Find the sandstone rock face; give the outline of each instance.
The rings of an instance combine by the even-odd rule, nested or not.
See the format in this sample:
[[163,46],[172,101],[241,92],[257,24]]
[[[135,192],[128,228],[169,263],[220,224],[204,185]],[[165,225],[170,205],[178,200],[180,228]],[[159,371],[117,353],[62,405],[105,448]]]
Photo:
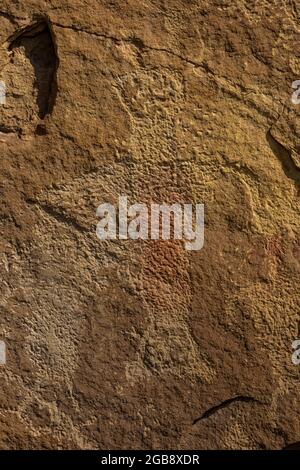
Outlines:
[[[292,82],[300,78],[300,10],[296,2],[181,0],[30,0],[18,1],[0,0],[0,80],[6,84],[6,103],[0,106],[0,268],[1,272],[0,339],[6,342],[6,364],[0,366],[0,449],[278,449],[300,440],[299,367],[292,363],[292,342],[299,338],[299,263],[300,106],[291,102]],[[127,195],[131,203],[205,203],[205,242],[202,251],[186,251],[181,241],[100,241],[96,236],[96,208],[105,201],[116,205],[119,195]]]

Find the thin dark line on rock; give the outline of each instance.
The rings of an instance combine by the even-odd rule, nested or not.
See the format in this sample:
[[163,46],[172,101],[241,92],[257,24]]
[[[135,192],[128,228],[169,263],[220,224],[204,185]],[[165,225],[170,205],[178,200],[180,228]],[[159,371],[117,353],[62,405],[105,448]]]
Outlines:
[[258,400],[252,397],[248,396],[235,396],[220,403],[220,404],[213,406],[204,412],[201,416],[197,418],[193,421],[193,425],[197,424],[200,421],[208,418],[220,410],[225,408],[236,402],[249,403],[260,403]]
[[78,231],[82,233],[86,233],[90,232],[90,230],[80,224],[72,217],[71,216],[61,212],[56,208],[48,204],[43,204],[37,201],[31,199],[27,199],[26,202],[30,205],[34,205],[38,207],[51,217],[55,219],[58,223],[61,223],[70,227],[74,228]]
[[289,150],[279,142],[275,139],[271,132],[271,127],[266,134],[266,138],[269,145],[273,153],[278,159],[281,163],[284,172],[286,176],[290,179],[294,181],[299,188],[300,186],[300,171],[293,159],[291,155],[291,151]]

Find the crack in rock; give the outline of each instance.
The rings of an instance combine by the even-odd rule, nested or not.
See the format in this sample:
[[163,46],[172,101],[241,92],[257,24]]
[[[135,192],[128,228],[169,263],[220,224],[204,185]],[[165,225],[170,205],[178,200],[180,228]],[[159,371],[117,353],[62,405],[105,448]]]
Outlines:
[[300,442],[297,442],[290,444],[284,447],[282,450],[300,450]]
[[141,39],[136,37],[120,38],[113,36],[107,35],[103,33],[99,33],[90,31],[83,28],[72,25],[72,26],[60,24],[62,23],[52,22],[54,26],[79,32],[94,36],[100,38],[110,40],[114,42],[119,44],[124,43],[130,43],[138,49],[142,51],[143,50],[149,50],[157,52],[163,52],[173,56],[191,65],[207,70],[204,64],[202,64],[187,58],[175,52],[165,48],[157,48],[144,43]]
[[9,45],[8,50],[13,52],[17,49],[22,49],[29,60],[34,70],[35,78],[34,86],[37,90],[37,96],[38,114],[40,119],[44,119],[47,114],[51,114],[54,106],[57,91],[56,76],[58,65],[58,61],[57,50],[53,34],[50,23],[44,20],[39,20],[15,32],[7,41]]
[[1,114],[0,128],[2,133],[7,129],[11,130],[16,129],[19,136],[30,134],[43,135],[39,130],[42,121],[52,113],[56,99],[57,89],[57,71],[59,63],[54,35],[49,21],[44,19],[39,19],[22,28],[18,28],[7,40],[2,46],[7,51],[7,62],[2,71],[2,77],[6,87],[6,104]]
[[287,177],[295,182],[300,189],[300,171],[293,159],[290,151],[278,141],[272,134],[272,127],[266,132],[266,138],[269,145],[273,153],[278,159],[281,163],[284,172]]
[[0,16],[1,16],[6,19],[10,21],[12,23],[10,24],[16,25],[18,24],[17,19],[12,15],[7,12],[3,11],[0,11]]
[[252,397],[248,396],[236,396],[234,397],[226,400],[217,405],[213,406],[204,412],[201,416],[197,418],[193,421],[193,425],[197,424],[198,422],[202,420],[207,419],[220,410],[225,408],[236,402],[249,403],[260,403],[258,400]]
[[37,201],[31,199],[27,199],[26,202],[30,205],[39,207],[43,211],[49,216],[57,221],[58,223],[66,225],[73,228],[82,233],[88,233],[91,231],[79,223],[75,219],[75,218],[63,212],[59,212],[58,208],[52,206],[48,204],[43,204]]

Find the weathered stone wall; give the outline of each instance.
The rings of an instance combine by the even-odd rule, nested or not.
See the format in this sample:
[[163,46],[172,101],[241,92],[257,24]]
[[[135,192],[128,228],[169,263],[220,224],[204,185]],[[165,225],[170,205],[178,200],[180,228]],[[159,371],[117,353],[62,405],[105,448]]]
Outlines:
[[[161,449],[277,449],[300,439],[299,368],[292,363],[292,342],[298,338],[299,306],[299,255],[300,107],[291,103],[292,82],[300,78],[300,10],[296,2],[176,0],[46,0],[0,0],[0,79],[7,85],[6,105],[0,105],[0,267],[1,272],[0,339],[6,342],[7,364],[0,366],[0,448]],[[128,195],[130,202],[205,203],[205,244],[201,251],[187,252],[180,241],[99,241],[96,236],[96,207],[103,202],[117,203],[119,195]]]

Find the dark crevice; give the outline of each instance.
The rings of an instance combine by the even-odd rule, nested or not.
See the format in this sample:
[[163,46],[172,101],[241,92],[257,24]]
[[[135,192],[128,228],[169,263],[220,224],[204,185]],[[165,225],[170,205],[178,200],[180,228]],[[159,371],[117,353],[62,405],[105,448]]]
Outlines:
[[139,38],[134,36],[130,38],[129,39],[134,46],[139,49],[142,50],[146,49],[145,43]]
[[284,447],[282,450],[300,450],[300,442],[297,442],[290,444]]
[[40,124],[36,127],[35,134],[35,135],[39,136],[43,136],[47,135],[47,130],[46,126],[45,126],[41,124]]
[[25,52],[26,57],[30,60],[35,73],[35,86],[38,92],[37,98],[38,114],[40,119],[44,119],[47,115],[52,113],[56,98],[57,92],[57,71],[59,63],[55,41],[50,22],[43,20],[39,20],[14,33],[8,40],[9,46],[9,50],[13,52],[16,48],[23,47]]
[[53,22],[53,25],[62,28],[90,35],[115,42],[117,44],[127,43],[131,44],[141,51],[146,50],[157,52],[163,52],[170,55],[175,57],[195,67],[206,68],[205,64],[202,64],[187,58],[175,52],[165,48],[159,48],[151,46],[145,43],[139,38],[134,36],[127,38],[120,38],[102,33],[94,32],[74,25],[70,25],[72,26],[60,24],[62,23]]
[[258,400],[252,397],[248,396],[237,396],[226,400],[221,403],[210,408],[204,412],[201,416],[197,418],[193,421],[193,425],[197,424],[200,421],[208,418],[220,410],[223,409],[236,402],[247,403],[260,403]]
[[14,133],[20,135],[22,134],[22,132],[20,128],[16,127],[9,127],[4,125],[0,125],[0,133],[5,134],[9,134]]
[[269,129],[266,135],[267,141],[272,151],[281,163],[284,172],[286,176],[290,179],[300,188],[300,171],[293,159],[289,150],[274,138],[271,132],[271,129]]
[[30,205],[34,205],[38,207],[42,210],[52,218],[53,218],[58,222],[73,228],[82,233],[88,233],[89,229],[81,225],[71,216],[66,214],[59,211],[59,208],[56,208],[48,204],[43,204],[37,201],[31,199],[27,199],[26,202]]
[[7,12],[3,11],[0,11],[0,16],[1,16],[6,19],[10,21],[11,23],[15,25],[18,24],[17,20],[12,15]]

